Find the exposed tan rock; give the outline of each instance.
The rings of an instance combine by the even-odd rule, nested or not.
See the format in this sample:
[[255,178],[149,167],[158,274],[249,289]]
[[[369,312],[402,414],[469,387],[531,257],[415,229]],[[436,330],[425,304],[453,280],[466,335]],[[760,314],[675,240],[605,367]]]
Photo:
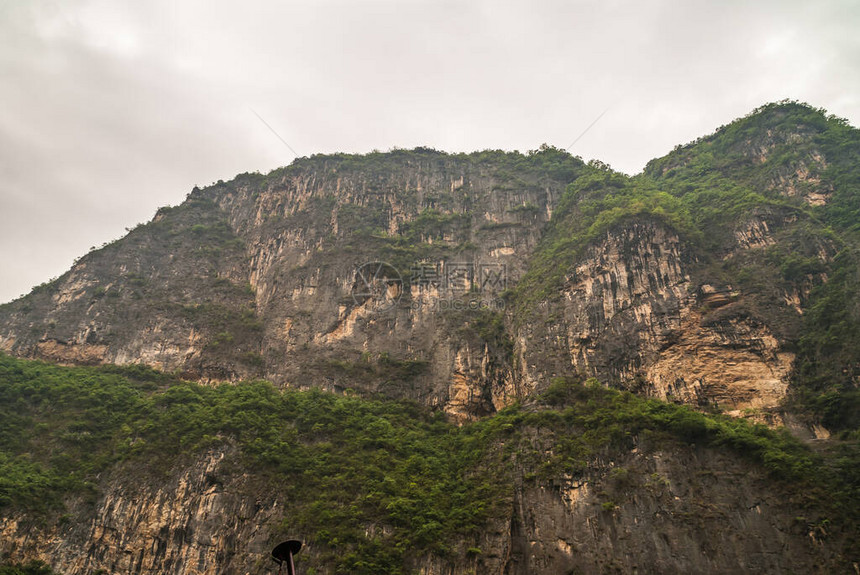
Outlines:
[[[665,336],[680,328],[681,311],[686,308],[690,281],[681,259],[682,253],[679,237],[656,224],[634,224],[629,227],[614,231],[587,252],[578,265],[563,293],[563,311],[571,360],[576,368],[592,374],[607,373],[623,379],[633,377],[643,362],[643,356],[659,349]],[[607,357],[606,346],[622,338],[629,340],[620,351],[624,357]]]
[[[695,264],[678,237],[659,223],[639,221],[612,230],[583,254],[563,291],[560,306],[561,323],[549,324],[539,331],[544,339],[519,338],[516,351],[523,381],[539,385],[539,379],[553,376],[542,365],[563,373],[546,350],[554,348],[566,354],[573,369],[608,384],[621,384],[666,400],[683,402],[695,406],[715,406],[737,415],[747,416],[750,410],[776,410],[786,393],[794,358],[766,326],[744,314],[732,312],[744,299],[745,295],[729,286],[693,283],[690,270]],[[737,250],[759,249],[774,242],[765,218],[753,218],[737,229]]]
[[0,336],[0,349],[6,352],[10,352],[14,347],[16,340],[14,337],[8,336]]
[[54,340],[48,340],[37,343],[35,355],[39,358],[60,363],[90,365],[102,363],[106,362],[108,347],[104,345],[82,344],[73,343],[71,344]]
[[737,246],[742,249],[753,249],[766,247],[775,244],[775,240],[773,236],[766,220],[759,217],[754,217],[737,227],[735,231]]
[[245,573],[257,563],[264,564],[274,523],[281,517],[276,501],[261,501],[237,489],[243,478],[231,478],[231,485],[223,485],[216,479],[226,451],[220,450],[208,454],[166,484],[157,486],[120,482],[111,485],[98,502],[96,512],[84,523],[62,524],[47,531],[31,528],[15,516],[0,520],[0,551],[22,559],[45,558],[60,572],[70,575],[94,573],[101,569],[108,573],[140,573],[151,574],[173,572],[185,575],[213,575],[217,573]]
[[477,351],[467,345],[458,350],[455,356],[455,367],[448,387],[447,398],[444,409],[458,421],[466,421],[490,414],[510,404],[521,396],[512,380],[510,372],[502,366],[495,364],[487,344],[483,344]]
[[788,167],[780,167],[771,182],[770,188],[788,197],[800,197],[810,205],[815,206],[825,205],[834,191],[827,185],[823,184],[819,175],[827,168],[827,163],[823,155],[818,150],[813,150],[803,159]]
[[700,313],[692,311],[684,319],[673,343],[662,350],[655,362],[646,368],[646,378],[653,387],[653,393],[661,399],[681,401],[694,405],[713,405],[731,412],[754,408],[776,408],[785,395],[794,354],[781,351],[778,343],[765,327],[751,325],[748,321],[733,319],[714,327],[702,326]]

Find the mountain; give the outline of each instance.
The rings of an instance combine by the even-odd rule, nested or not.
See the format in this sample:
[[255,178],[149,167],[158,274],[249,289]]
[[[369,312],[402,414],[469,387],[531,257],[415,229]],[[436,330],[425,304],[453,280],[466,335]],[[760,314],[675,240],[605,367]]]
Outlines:
[[860,132],[845,122],[799,102],[781,102],[764,107],[656,160],[633,178],[546,145],[527,154],[492,151],[452,155],[428,149],[305,157],[266,175],[247,174],[191,192],[180,206],[164,209],[122,239],[84,256],[67,273],[0,309],[0,381],[2,389],[0,551],[15,561],[45,559],[63,573],[267,573],[266,553],[278,540],[295,536],[306,541],[300,568],[319,573],[819,572],[856,569],[860,399],[860,260]]
[[[478,264],[504,270],[503,284],[524,273],[526,262],[565,187],[584,167],[581,161],[549,147],[531,155],[497,152],[451,156],[427,149],[362,156],[313,157],[264,176],[247,174],[192,193],[180,207],[160,210],[152,222],[132,231],[126,238],[82,258],[65,276],[2,309],[2,347],[15,355],[76,363],[142,363],[196,380],[221,381],[263,376],[277,383],[339,390],[347,388],[394,397],[406,397],[468,416],[486,414],[522,395],[514,386],[501,315],[483,305],[476,309],[432,311],[438,301],[470,296],[469,276],[443,294],[428,284],[407,291],[392,310],[376,310],[373,300],[358,302],[351,295],[357,269],[364,263],[387,262],[408,282],[411,270],[422,264],[463,263],[471,275]],[[482,295],[488,305],[505,287],[500,285]]]

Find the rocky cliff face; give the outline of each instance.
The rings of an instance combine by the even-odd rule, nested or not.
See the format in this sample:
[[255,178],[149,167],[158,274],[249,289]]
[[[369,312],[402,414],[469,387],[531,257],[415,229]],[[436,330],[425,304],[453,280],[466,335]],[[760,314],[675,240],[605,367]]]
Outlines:
[[152,223],[134,230],[124,239],[85,256],[65,275],[5,308],[0,348],[25,356],[70,363],[144,363],[165,371],[186,370],[192,375],[207,379],[260,375],[254,363],[242,360],[259,349],[260,329],[254,314],[252,292],[246,288],[248,271],[241,242],[227,225],[216,206],[210,201],[192,200],[177,209],[160,211]]
[[798,522],[777,495],[761,495],[762,479],[708,451],[673,450],[643,454],[634,449],[627,457],[604,470],[599,481],[557,481],[522,488],[517,494],[512,522],[511,556],[504,573],[691,573],[755,572],[776,573],[798,569],[814,573],[827,558],[816,539],[825,535],[804,521]]
[[131,469],[117,472],[92,510],[79,504],[80,516],[70,516],[52,529],[45,530],[34,527],[26,517],[8,517],[0,527],[3,538],[3,553],[24,558],[48,556],[53,567],[62,573],[221,573],[264,572],[270,545],[270,531],[279,516],[276,500],[263,501],[249,494],[242,477],[233,478],[227,485],[222,484],[224,452],[211,452],[166,481],[147,486],[129,480]]
[[[510,319],[515,300],[501,298],[518,284],[568,181],[587,170],[579,161],[549,148],[531,156],[451,157],[436,153],[396,153],[375,159],[318,158],[263,177],[251,175],[193,192],[181,207],[161,210],[152,222],[131,232],[127,238],[84,257],[67,275],[2,309],[0,348],[18,355],[71,363],[143,363],[195,379],[218,381],[262,376],[281,384],[337,390],[348,389],[415,399],[466,419],[491,413],[539,387],[547,375],[576,371],[668,399],[731,410],[774,409],[785,395],[793,357],[766,322],[738,311],[745,296],[733,286],[696,277],[702,255],[660,220],[635,220],[606,231],[572,261],[557,263],[570,269],[560,289],[562,303],[512,329]],[[729,260],[741,252],[762,251],[777,242],[771,228],[785,228],[785,217],[753,217],[739,224],[722,257]],[[385,262],[387,303],[364,289],[362,269],[378,272]],[[784,293],[791,314],[799,315],[804,292]],[[540,167],[551,160],[554,171]]]
[[[658,449],[641,444],[619,457],[598,462],[585,476],[516,481],[509,498],[509,513],[492,520],[473,548],[458,541],[446,542],[455,550],[451,555],[414,557],[411,569],[425,575],[561,573],[666,573],[785,572],[826,573],[835,550],[822,542],[833,535],[819,518],[801,516],[808,512],[786,501],[765,475],[748,465],[714,451],[680,446]],[[231,450],[211,451],[167,478],[145,484],[129,481],[129,469],[119,470],[103,483],[103,493],[92,509],[81,504],[56,525],[45,527],[24,516],[6,516],[0,523],[0,553],[21,560],[46,557],[57,571],[69,575],[93,573],[260,574],[273,572],[274,564],[267,554],[277,542],[288,501],[260,486],[249,474],[237,474],[230,464]],[[301,572],[330,572],[325,559],[331,549],[309,543],[298,558]],[[386,526],[367,526],[369,536]],[[533,442],[545,442],[549,438],[535,434]]]
[[[750,314],[746,299],[753,297],[730,285],[706,283],[694,249],[680,240],[678,234],[660,222],[638,220],[613,228],[585,251],[565,280],[558,302],[545,304],[541,322],[531,322],[519,339],[517,352],[524,370],[524,380],[535,383],[572,370],[606,381],[621,382],[631,389],[666,400],[719,409],[736,414],[776,411],[786,395],[794,357],[781,334],[776,334],[768,324],[797,322],[810,287],[787,290],[772,319]],[[735,246],[722,257],[727,260],[748,255],[741,252],[761,251],[775,242],[765,221],[756,218],[737,226]],[[823,248],[820,256],[824,262],[830,255]],[[823,278],[810,278],[808,282],[820,282]]]
[[[785,402],[795,370],[796,352],[812,292],[827,282],[829,271],[842,242],[819,227],[809,207],[836,209],[828,200],[834,197],[833,169],[822,142],[822,125],[785,123],[788,110],[772,109],[744,121],[740,121],[649,164],[643,176],[625,180],[607,172],[584,175],[577,180],[539,248],[539,255],[567,272],[555,283],[532,277],[529,286],[544,286],[545,299],[533,303],[517,325],[515,357],[522,386],[531,390],[572,371],[651,396],[753,418],[770,424],[783,422],[781,405]],[[552,276],[551,265],[537,267],[542,276]]]
[[[144,363],[196,379],[225,380],[262,376],[279,383],[333,389],[351,388],[417,399],[466,417],[488,413],[520,396],[496,341],[486,341],[468,326],[490,314],[501,315],[501,293],[522,274],[529,256],[567,183],[583,165],[578,160],[548,149],[529,157],[490,153],[486,160],[433,153],[396,153],[376,159],[320,158],[262,177],[249,176],[192,193],[181,207],[160,211],[154,221],[133,231],[128,237],[87,256],[62,278],[4,309],[0,348],[21,356],[76,363]],[[399,283],[391,308],[381,309],[374,297],[353,297],[361,264],[385,261]],[[541,161],[557,163],[558,178],[541,171]]]

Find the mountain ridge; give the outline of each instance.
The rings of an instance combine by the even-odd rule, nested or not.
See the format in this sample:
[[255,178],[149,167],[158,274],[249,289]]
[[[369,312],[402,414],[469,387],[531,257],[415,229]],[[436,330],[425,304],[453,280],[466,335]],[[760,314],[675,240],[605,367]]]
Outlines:
[[[792,101],[768,105],[647,165],[641,174],[629,178],[596,161],[589,164],[549,145],[527,154],[492,151],[453,155],[424,148],[360,155],[316,155],[265,175],[247,174],[191,192],[182,206],[159,209],[153,221],[132,231],[126,238],[82,258],[65,277],[65,294],[35,305],[52,318],[42,326],[29,310],[50,284],[0,309],[6,333],[0,333],[0,348],[20,355],[72,362],[144,363],[212,381],[264,375],[280,384],[299,377],[298,372],[316,372],[336,387],[344,387],[337,366],[310,365],[286,359],[297,346],[324,352],[334,342],[349,341],[354,327],[372,321],[366,309],[349,302],[351,275],[364,261],[385,261],[406,275],[417,264],[462,260],[473,267],[483,260],[504,268],[511,281],[504,313],[493,316],[508,322],[529,313],[531,302],[552,297],[570,265],[605,232],[637,218],[651,219],[681,241],[673,250],[690,261],[674,271],[684,276],[695,267],[704,277],[671,280],[688,291],[714,290],[730,294],[738,272],[726,264],[700,265],[713,254],[742,261],[759,248],[789,252],[755,261],[789,282],[746,288],[765,340],[775,335],[783,348],[794,346],[806,296],[819,286],[851,227],[834,234],[822,221],[830,210],[839,224],[846,218],[853,182],[840,162],[824,162],[839,147],[825,137],[829,129],[850,134],[851,154],[859,154],[856,130],[819,110]],[[492,411],[534,388],[534,377],[517,374],[509,357],[475,357],[472,347],[489,341],[454,342],[443,359],[407,350],[439,346],[426,340],[395,353],[399,362],[428,362],[432,379],[452,379],[459,370],[468,384],[431,391],[429,401],[450,404],[451,396],[480,394],[486,398],[449,411]],[[412,305],[441,298],[410,286],[406,298]],[[318,288],[338,312],[336,319],[311,300]],[[475,376],[475,362],[499,362],[492,377]],[[369,353],[393,355],[392,340],[379,331],[380,344]],[[624,368],[603,382],[617,384],[638,376]],[[101,259],[106,250],[114,253],[97,274],[86,271]],[[785,384],[791,368],[771,364]],[[308,308],[316,308],[314,320],[299,325]],[[415,330],[388,332],[399,339],[413,337]],[[773,307],[776,299],[792,302],[788,311]],[[725,151],[725,160],[713,161],[714,148]],[[843,419],[819,411],[818,416],[832,422]],[[410,314],[401,318],[409,322],[429,320]],[[735,220],[744,217],[746,229],[735,229]],[[502,351],[512,345],[499,340],[493,346]],[[284,300],[299,297],[304,303],[289,306]],[[640,364],[644,358],[634,350],[630,360]],[[283,294],[282,284],[292,284],[292,294]],[[772,229],[787,239],[777,243]],[[674,299],[688,297],[675,288]],[[122,331],[138,322],[131,335]],[[366,346],[358,336],[352,345]]]
[[[163,209],[124,238],[82,257],[68,273],[0,309],[0,365],[7,410],[1,464],[13,481],[0,485],[1,551],[20,561],[44,557],[52,546],[64,550],[54,565],[75,575],[90,570],[265,573],[266,546],[295,528],[308,544],[308,567],[322,571],[455,573],[781,571],[802,565],[807,572],[857,569],[856,526],[860,352],[860,131],[805,103],[773,103],[647,164],[642,173],[630,177],[547,145],[527,154],[497,151],[451,154],[423,148],[361,155],[315,155],[266,174],[247,174],[192,191],[182,205]],[[32,490],[62,500],[58,509],[40,510]],[[215,525],[211,512],[241,519],[227,527]],[[44,524],[31,541],[24,533],[40,516]],[[48,446],[63,446],[72,456],[57,459]],[[91,367],[54,368],[30,359]],[[732,533],[732,538],[712,542],[711,531]],[[358,477],[354,494],[343,486]]]

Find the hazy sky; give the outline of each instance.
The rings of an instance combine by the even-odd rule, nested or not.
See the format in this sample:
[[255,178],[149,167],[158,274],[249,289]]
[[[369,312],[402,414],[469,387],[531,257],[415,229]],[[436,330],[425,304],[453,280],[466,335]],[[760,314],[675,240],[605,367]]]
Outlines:
[[570,150],[586,159],[597,158],[632,175],[648,161],[767,102],[788,98],[803,100],[860,125],[860,1],[842,1],[532,1],[346,0],[339,1],[109,0],[0,0],[0,302],[10,300],[66,270],[76,257],[151,218],[158,206],[179,204],[191,188],[248,171],[268,171],[293,160],[292,152],[254,115],[259,113],[298,154],[427,146],[452,152],[493,148],[530,150],[546,142],[566,149],[604,110],[605,114]]

